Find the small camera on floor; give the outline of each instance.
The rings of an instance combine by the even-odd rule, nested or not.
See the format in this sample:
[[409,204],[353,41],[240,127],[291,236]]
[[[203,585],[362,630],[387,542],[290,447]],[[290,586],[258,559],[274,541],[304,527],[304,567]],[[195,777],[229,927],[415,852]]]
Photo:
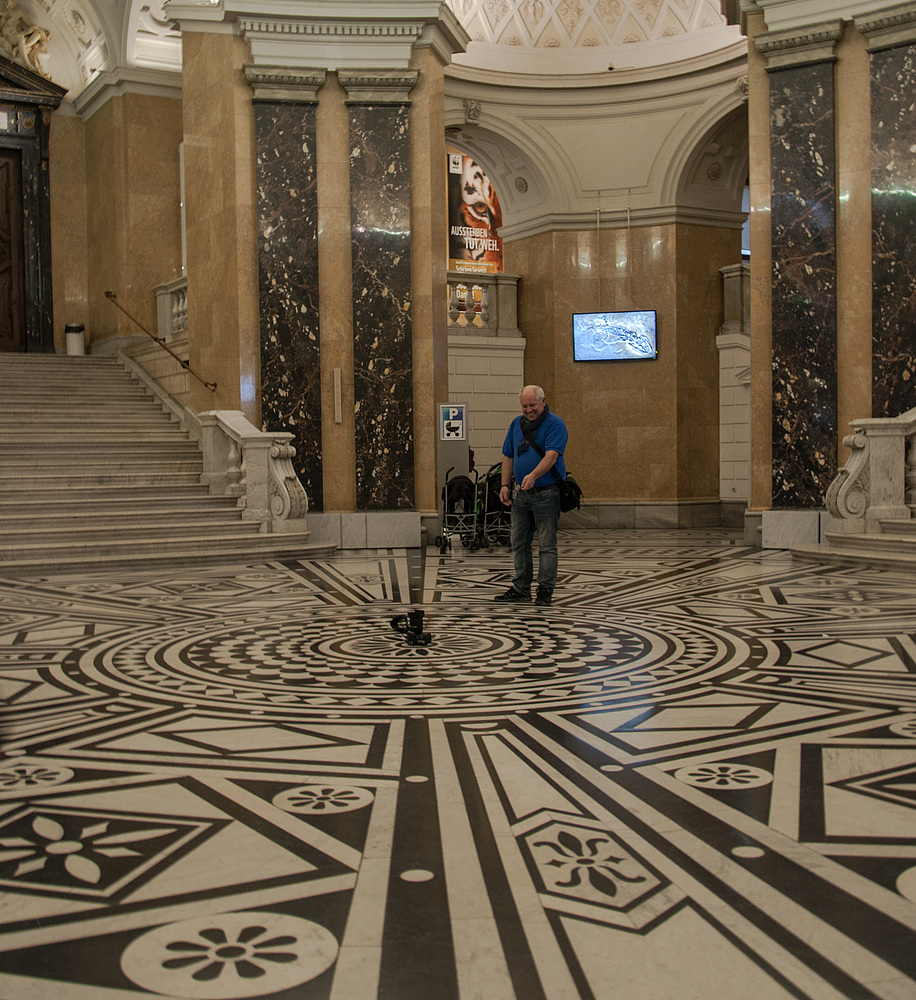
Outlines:
[[430,644],[432,639],[431,633],[423,631],[424,611],[416,610],[403,615],[392,618],[390,624],[393,629],[404,634],[407,644],[413,646],[425,646]]

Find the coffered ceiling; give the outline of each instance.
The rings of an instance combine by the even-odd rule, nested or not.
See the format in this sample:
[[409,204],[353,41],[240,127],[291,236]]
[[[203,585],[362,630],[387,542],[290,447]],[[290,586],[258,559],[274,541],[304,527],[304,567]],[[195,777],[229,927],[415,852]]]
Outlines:
[[[472,40],[467,52],[456,59],[460,64],[472,67],[518,69],[524,61],[526,71],[571,72],[606,70],[609,59],[643,65],[669,61],[679,51],[692,53],[699,41],[704,48],[718,43],[726,26],[719,0],[447,0]],[[43,73],[68,90],[72,100],[97,73],[122,68],[180,70],[181,52],[180,37],[163,10],[165,0],[17,0],[7,0],[7,17],[19,15],[25,23],[46,29],[50,37],[39,59]],[[347,0],[334,4],[335,17],[345,13]],[[285,16],[289,16],[290,4],[282,5]]]

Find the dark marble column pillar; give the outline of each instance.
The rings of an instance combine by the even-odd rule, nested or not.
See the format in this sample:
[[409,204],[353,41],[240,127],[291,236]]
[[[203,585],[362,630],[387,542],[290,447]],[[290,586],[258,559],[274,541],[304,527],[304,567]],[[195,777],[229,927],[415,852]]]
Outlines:
[[324,75],[248,68],[246,73],[255,90],[255,113],[261,390],[261,419],[265,430],[293,432],[296,451],[295,467],[313,510],[323,510],[318,261],[318,210],[316,180],[316,94]]
[[916,129],[916,45],[911,43],[872,53],[871,116],[872,153],[873,323],[872,416],[881,417],[896,416],[916,406],[916,256],[913,249],[916,244]]
[[819,508],[837,467],[836,218],[835,141],[833,61],[821,61],[771,70],[770,80],[772,215],[773,504],[774,508]]
[[416,71],[377,73],[340,73],[338,78],[347,91],[350,110],[350,184],[352,232],[356,494],[357,510],[414,509],[414,464],[410,220],[410,189],[407,94],[416,79]]

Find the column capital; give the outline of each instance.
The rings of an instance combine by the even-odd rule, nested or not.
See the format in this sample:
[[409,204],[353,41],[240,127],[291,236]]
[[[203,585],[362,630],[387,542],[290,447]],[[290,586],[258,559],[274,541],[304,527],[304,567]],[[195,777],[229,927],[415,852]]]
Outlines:
[[871,51],[903,44],[913,44],[916,40],[916,4],[911,2],[887,8],[881,11],[854,18],[855,28],[868,38],[867,47]]
[[770,70],[833,60],[835,56],[835,48],[843,33],[843,22],[839,20],[778,31],[773,31],[754,37],[754,46],[767,60],[767,68]]
[[354,69],[338,70],[338,80],[347,93],[347,104],[400,104],[409,102],[409,93],[415,85],[420,73],[414,69],[399,70],[395,69]]
[[258,66],[249,64],[244,67],[245,75],[254,92],[255,100],[264,100],[300,102],[317,102],[319,90],[326,78],[326,69],[309,69],[278,66]]

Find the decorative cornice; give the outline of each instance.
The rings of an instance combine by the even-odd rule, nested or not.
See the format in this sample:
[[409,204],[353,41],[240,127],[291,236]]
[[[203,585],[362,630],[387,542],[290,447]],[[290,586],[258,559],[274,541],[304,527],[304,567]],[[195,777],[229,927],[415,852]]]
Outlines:
[[409,103],[409,94],[417,81],[420,73],[416,70],[380,69],[348,69],[338,71],[338,80],[347,93],[346,104],[398,104]]
[[414,46],[431,48],[444,63],[449,62],[453,53],[459,50],[463,41],[460,27],[451,23],[450,17],[394,17],[380,12],[379,16],[330,16],[322,10],[322,16],[280,16],[240,14],[237,21],[238,32],[250,45],[253,64],[269,66],[323,67],[331,71],[397,68],[407,70]]
[[179,71],[150,70],[122,67],[115,71],[105,71],[96,75],[79,94],[73,102],[76,114],[85,121],[89,120],[109,99],[127,94],[139,94],[164,97],[181,100],[182,94],[182,77]]
[[867,46],[870,51],[916,42],[916,7],[911,3],[854,18],[855,27],[869,40]]
[[[741,229],[746,219],[746,213],[723,210],[715,210],[673,206],[660,206],[653,208],[633,210],[629,212],[616,210],[601,213],[601,230],[612,230],[663,225],[688,225],[714,227],[726,229]],[[499,234],[505,243],[549,232],[574,231],[595,231],[595,214],[579,212],[566,214],[550,213],[500,227]]]
[[261,100],[305,103],[318,102],[318,91],[325,81],[327,71],[323,69],[309,69],[275,66],[257,66],[248,64],[244,67],[245,75],[254,92],[255,100]]
[[838,20],[796,29],[766,33],[756,37],[753,42],[758,51],[766,57],[769,70],[833,60],[835,56],[835,48],[843,33],[843,22]]
[[406,39],[412,42],[419,37],[424,26],[422,21],[417,22],[310,20],[260,17],[256,18],[240,17],[238,21],[240,31],[246,36],[251,34],[329,39],[356,39],[367,38]]
[[470,36],[460,23],[451,9],[442,3],[436,22],[426,24],[415,45],[416,48],[428,48],[435,52],[442,65],[450,65],[453,55],[464,52],[471,40]]

